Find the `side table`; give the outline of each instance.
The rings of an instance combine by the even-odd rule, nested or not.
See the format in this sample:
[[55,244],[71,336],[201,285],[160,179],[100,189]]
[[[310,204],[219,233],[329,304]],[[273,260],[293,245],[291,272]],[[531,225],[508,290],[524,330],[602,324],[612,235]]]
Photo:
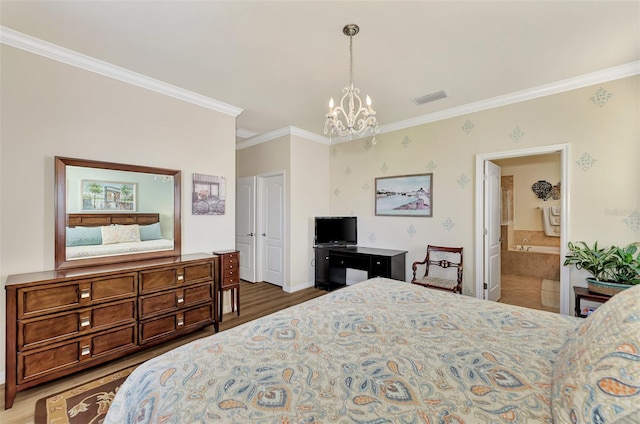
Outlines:
[[236,311],[238,316],[240,315],[240,289],[239,266],[239,250],[219,250],[212,253],[220,257],[220,264],[219,268],[220,272],[219,279],[220,283],[219,288],[219,311],[220,309],[219,318],[221,323],[223,316],[223,298],[224,291],[231,291],[231,310],[232,312]]
[[581,313],[581,300],[583,299],[600,303],[604,303],[612,297],[608,295],[591,292],[586,288],[574,286],[575,302],[575,317],[582,317],[586,319],[587,315]]

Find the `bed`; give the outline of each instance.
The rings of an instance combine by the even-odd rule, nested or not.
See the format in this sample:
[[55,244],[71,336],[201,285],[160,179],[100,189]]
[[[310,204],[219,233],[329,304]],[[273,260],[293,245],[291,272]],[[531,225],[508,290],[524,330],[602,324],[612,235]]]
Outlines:
[[139,366],[117,392],[104,423],[182,423],[205,422],[238,423],[566,423],[574,422],[637,423],[640,419],[640,286],[613,297],[586,320],[469,298],[383,278],[374,278],[172,350]]
[[67,215],[66,242],[66,260],[122,255],[174,249],[174,240],[163,237],[158,213],[77,213]]

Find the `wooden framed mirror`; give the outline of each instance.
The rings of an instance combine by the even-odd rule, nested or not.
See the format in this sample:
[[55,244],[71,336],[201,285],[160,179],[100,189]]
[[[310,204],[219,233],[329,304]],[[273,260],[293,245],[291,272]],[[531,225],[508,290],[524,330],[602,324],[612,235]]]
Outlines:
[[71,158],[55,157],[55,269],[63,269],[177,256],[181,255],[181,171],[168,169]]

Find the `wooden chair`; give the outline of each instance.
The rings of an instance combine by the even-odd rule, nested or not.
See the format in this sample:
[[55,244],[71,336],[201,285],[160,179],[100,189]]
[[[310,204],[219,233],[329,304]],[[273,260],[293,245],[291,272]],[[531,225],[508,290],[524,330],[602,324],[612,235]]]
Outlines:
[[[425,287],[449,291],[460,294],[462,292],[463,272],[463,248],[436,246],[428,245],[426,257],[423,261],[417,261],[412,264],[413,276],[411,283],[421,285]],[[420,278],[416,276],[418,265],[425,265],[426,268],[424,276]],[[436,277],[434,270],[429,268],[434,266],[441,268],[443,272],[438,272]],[[455,271],[448,268],[458,268],[456,273],[449,272],[450,275],[444,275],[449,271]],[[456,254],[459,255],[459,262],[454,262]]]

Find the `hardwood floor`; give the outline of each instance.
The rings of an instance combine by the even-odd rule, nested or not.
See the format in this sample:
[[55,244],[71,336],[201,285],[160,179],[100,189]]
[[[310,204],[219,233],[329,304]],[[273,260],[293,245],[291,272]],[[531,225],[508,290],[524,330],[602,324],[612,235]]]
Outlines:
[[[4,411],[4,385],[0,386],[0,422],[4,424],[24,424],[33,423],[35,406],[38,399],[58,393],[133,365],[141,363],[160,354],[193,340],[214,334],[213,327],[209,326],[200,331],[157,347],[136,353],[115,361],[18,393],[12,408]],[[220,325],[220,332],[225,330],[280,310],[328,293],[314,288],[309,288],[292,293],[285,293],[280,287],[267,283],[249,283],[241,281],[240,286],[241,316],[230,313],[225,314]]]
[[501,278],[502,289],[499,303],[503,303],[512,305],[521,306],[533,309],[542,310],[559,313],[559,308],[548,307],[542,304],[541,297],[542,278],[536,278],[502,274]]

